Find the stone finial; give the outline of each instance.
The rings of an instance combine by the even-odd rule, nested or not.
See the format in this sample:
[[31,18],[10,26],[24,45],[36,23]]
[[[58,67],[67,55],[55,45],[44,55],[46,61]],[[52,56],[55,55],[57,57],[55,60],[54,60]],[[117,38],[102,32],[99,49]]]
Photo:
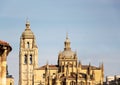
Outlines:
[[28,18],[26,18],[26,29],[30,29],[30,23]]

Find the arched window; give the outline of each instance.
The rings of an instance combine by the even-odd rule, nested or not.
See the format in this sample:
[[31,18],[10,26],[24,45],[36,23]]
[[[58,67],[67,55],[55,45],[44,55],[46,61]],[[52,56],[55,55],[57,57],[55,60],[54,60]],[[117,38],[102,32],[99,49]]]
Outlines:
[[28,41],[27,44],[27,48],[30,48],[30,45]]
[[10,85],[12,85],[12,82],[10,82]]
[[84,85],[84,82],[82,81],[81,80],[80,85]]
[[30,55],[30,64],[32,64],[32,55]]
[[76,85],[76,82],[72,81],[71,80],[70,85]]
[[27,55],[25,55],[24,58],[24,64],[27,64]]
[[89,81],[88,84],[89,85],[91,85]]
[[66,83],[67,82],[63,81],[62,85],[66,85]]
[[61,85],[66,85],[66,83],[67,82],[63,81],[62,80]]

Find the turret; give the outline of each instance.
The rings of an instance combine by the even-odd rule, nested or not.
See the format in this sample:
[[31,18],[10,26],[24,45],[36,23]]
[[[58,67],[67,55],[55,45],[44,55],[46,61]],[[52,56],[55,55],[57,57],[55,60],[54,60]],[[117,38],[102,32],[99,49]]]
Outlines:
[[88,75],[92,74],[91,73],[91,63],[89,63],[88,70]]
[[103,62],[102,62],[99,67],[100,67],[101,71],[101,85],[103,83],[104,79],[104,66]]

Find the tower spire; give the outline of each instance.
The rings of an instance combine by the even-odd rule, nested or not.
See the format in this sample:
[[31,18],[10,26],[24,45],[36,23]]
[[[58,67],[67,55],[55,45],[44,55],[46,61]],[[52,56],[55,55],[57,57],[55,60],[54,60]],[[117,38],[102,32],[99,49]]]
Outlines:
[[68,31],[66,34],[66,39],[68,39]]
[[68,33],[66,33],[66,38],[65,43],[64,41],[65,46],[64,50],[70,50],[71,49],[70,46],[70,41],[68,37]]
[[28,17],[26,19],[26,29],[30,29],[30,23]]

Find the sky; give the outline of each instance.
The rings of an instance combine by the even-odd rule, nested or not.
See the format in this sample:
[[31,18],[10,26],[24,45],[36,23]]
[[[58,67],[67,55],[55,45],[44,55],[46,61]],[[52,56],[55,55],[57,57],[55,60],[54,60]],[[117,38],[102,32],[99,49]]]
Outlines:
[[66,36],[67,31],[68,35],[71,42],[71,46],[72,50],[77,52],[77,55],[82,64],[89,64],[90,61],[92,66],[99,66],[99,64],[103,62],[104,64],[104,70],[105,76],[118,75],[120,75],[120,41],[120,1],[118,0],[5,0],[0,0],[0,40],[3,40],[7,42],[12,46],[12,50],[8,56],[7,61],[9,72],[9,74],[13,75],[13,76],[15,80],[15,85],[18,85],[19,75],[19,51],[20,37],[25,28],[26,18],[28,17],[30,22],[31,28],[31,29],[34,33],[39,51],[39,58],[38,63],[39,61],[39,66],[45,65],[47,61],[51,64],[57,64],[57,62],[59,51],[63,51],[64,47],[64,43]]

